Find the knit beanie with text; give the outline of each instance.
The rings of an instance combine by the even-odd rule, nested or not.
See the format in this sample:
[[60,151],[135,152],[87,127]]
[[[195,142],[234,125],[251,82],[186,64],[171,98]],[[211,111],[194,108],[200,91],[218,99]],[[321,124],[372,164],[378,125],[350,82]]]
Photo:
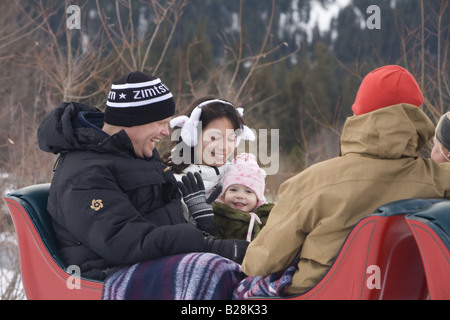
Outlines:
[[175,103],[172,94],[167,86],[163,84],[159,78],[137,71],[135,71],[121,78],[112,84],[107,100],[105,114],[105,122],[112,125],[127,127],[137,126],[165,119],[174,115],[175,111]]

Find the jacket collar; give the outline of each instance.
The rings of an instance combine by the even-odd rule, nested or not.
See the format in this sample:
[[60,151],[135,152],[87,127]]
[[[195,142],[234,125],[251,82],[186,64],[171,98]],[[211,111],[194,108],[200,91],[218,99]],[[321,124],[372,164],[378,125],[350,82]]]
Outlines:
[[416,157],[418,152],[423,148],[434,135],[434,126],[432,122],[424,112],[415,106],[407,104],[401,104],[380,109],[369,113],[348,118],[344,126],[341,138],[341,155],[353,153],[377,157],[387,159],[397,159],[405,157]]

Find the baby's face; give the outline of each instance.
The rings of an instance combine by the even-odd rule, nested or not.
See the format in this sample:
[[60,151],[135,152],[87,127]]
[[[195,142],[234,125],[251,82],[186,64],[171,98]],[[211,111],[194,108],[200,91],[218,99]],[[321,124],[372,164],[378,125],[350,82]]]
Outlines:
[[242,185],[235,184],[228,187],[224,195],[224,204],[230,207],[247,212],[251,212],[255,208],[257,204],[257,197],[254,192],[250,189]]

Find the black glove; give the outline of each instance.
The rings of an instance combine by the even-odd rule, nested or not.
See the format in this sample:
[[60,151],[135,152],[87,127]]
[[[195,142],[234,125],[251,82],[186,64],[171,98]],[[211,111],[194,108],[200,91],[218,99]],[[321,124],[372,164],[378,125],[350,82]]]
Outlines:
[[214,253],[238,263],[241,264],[244,258],[249,242],[244,240],[226,239],[215,239],[211,236],[205,238],[206,244],[206,251],[209,252]]
[[[179,188],[183,194],[183,198],[191,215],[196,220],[197,228],[210,234],[215,236],[218,232],[218,228],[214,223],[214,217],[212,205],[207,202],[205,191],[204,183],[199,173],[192,174],[190,171],[187,175],[182,177],[182,182],[177,182]],[[219,195],[215,195],[216,199]]]

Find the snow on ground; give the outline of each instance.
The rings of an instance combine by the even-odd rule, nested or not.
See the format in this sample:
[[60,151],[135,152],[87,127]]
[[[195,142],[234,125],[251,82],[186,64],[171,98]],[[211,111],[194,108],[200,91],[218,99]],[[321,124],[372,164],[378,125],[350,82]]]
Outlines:
[[[19,270],[18,263],[17,240],[14,232],[5,232],[0,233],[0,299],[24,299],[24,293]],[[13,185],[8,183],[9,174],[5,173],[0,173],[0,177],[2,184],[2,191],[1,198],[5,195],[13,191],[14,187]],[[9,211],[2,200],[0,203],[0,214],[9,214]]]
[[0,233],[0,299],[21,299],[19,300],[25,299],[23,287],[18,266],[17,242],[15,235],[8,232]]
[[[6,269],[4,268],[0,268],[0,300],[6,299],[13,300],[25,300],[25,295],[21,278],[20,273],[18,274],[13,270]],[[13,280],[15,281],[13,286],[11,285]]]

